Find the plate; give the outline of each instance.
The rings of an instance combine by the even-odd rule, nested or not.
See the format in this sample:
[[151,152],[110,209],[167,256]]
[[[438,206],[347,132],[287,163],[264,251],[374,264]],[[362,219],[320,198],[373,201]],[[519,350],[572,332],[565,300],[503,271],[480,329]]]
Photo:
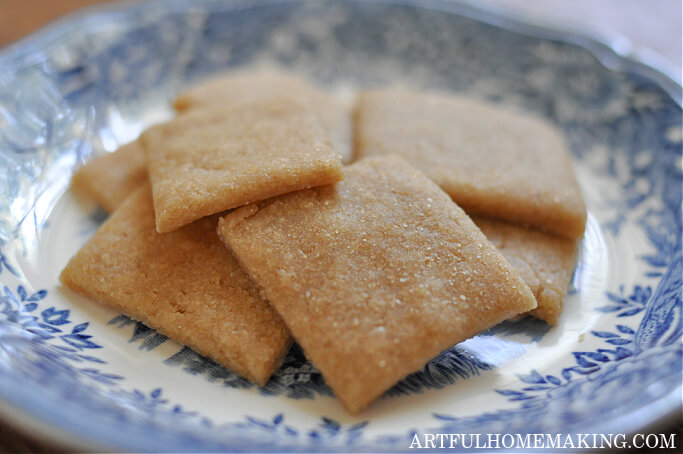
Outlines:
[[[681,119],[680,86],[648,66],[622,57],[590,38],[517,23],[447,1],[411,2],[169,1],[109,6],[64,20],[1,52],[0,62],[0,270],[0,409],[17,423],[85,449],[149,451],[405,451],[423,434],[631,433],[676,411],[681,395]],[[173,93],[218,70],[274,61],[331,87],[345,89],[403,83],[421,88],[450,90],[540,114],[559,126],[567,136],[590,214],[565,310],[556,328],[529,318],[508,321],[439,355],[420,371],[407,377],[360,415],[350,416],[331,395],[318,370],[295,347],[266,388],[257,388],[222,367],[130,319],[69,292],[57,283],[60,270],[103,220],[104,213],[74,198],[68,189],[71,172],[84,162],[136,137],[146,126],[169,117]]]

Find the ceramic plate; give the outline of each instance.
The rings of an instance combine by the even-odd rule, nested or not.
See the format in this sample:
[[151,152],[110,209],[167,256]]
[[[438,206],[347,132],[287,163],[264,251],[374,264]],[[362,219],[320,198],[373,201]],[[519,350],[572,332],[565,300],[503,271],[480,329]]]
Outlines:
[[[618,56],[606,46],[586,38],[511,22],[450,2],[324,2],[168,1],[100,8],[63,21],[0,52],[0,395],[2,412],[26,428],[41,431],[86,449],[188,451],[408,450],[415,433],[524,433],[631,432],[674,412],[681,396],[681,121],[680,86],[642,64]],[[68,189],[71,172],[92,156],[108,152],[137,136],[146,126],[170,117],[169,99],[193,81],[219,70],[270,61],[293,69],[331,87],[366,87],[402,83],[424,88],[452,90],[542,115],[562,128],[568,139],[590,214],[565,312],[556,328],[529,318],[508,321],[447,351],[395,386],[359,416],[350,416],[333,397],[318,371],[295,346],[266,388],[257,388],[224,368],[123,315],[79,297],[58,285],[58,272],[105,218],[101,212],[75,199]]]

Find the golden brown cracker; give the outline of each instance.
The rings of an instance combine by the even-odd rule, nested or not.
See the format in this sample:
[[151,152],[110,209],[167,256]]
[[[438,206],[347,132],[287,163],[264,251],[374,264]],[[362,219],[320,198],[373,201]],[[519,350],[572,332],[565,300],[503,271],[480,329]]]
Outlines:
[[557,324],[575,264],[578,245],[578,241],[565,238],[509,224],[504,222],[481,218],[472,218],[475,223],[491,242],[520,274],[530,288],[536,298],[538,306],[530,314],[553,325]]
[[533,309],[536,303],[528,287],[461,209],[429,179],[399,158],[379,157],[364,160],[345,168],[345,180],[339,183],[292,193],[235,210],[219,220],[219,234],[279,313],[307,355],[319,369],[342,403],[352,412],[357,412],[406,375],[420,368],[439,352],[512,316]]
[[136,140],[121,147],[114,152],[99,156],[85,164],[73,175],[72,186],[75,190],[83,193],[90,197],[108,213],[113,212],[129,195],[147,181],[147,175],[145,157],[141,146]]
[[254,285],[216,235],[217,216],[204,218],[171,233],[162,234],[156,233],[153,208],[149,185],[145,184],[105,221],[93,238],[73,257],[59,277],[63,284],[77,292],[118,309],[173,339],[188,346],[260,385],[264,385],[279,364],[290,345],[291,339],[286,326],[267,302],[260,297]]
[[548,123],[536,117],[478,101],[444,94],[430,94],[395,88],[361,93],[358,97],[355,115],[355,144],[358,158],[395,152],[421,170],[444,190],[468,213],[533,227],[571,238],[581,237],[585,227],[586,211],[563,138],[559,132]]
[[208,107],[191,111],[175,119],[146,131],[141,137],[147,156],[149,177],[152,184],[157,231],[168,232],[202,217],[292,191],[335,182],[343,178],[342,165],[314,114],[308,107],[288,98],[278,98],[267,101],[243,104],[239,107],[229,108]]
[[349,109],[340,99],[317,88],[304,79],[292,73],[274,69],[262,69],[257,71],[240,72],[221,75],[208,80],[180,94],[174,101],[174,108],[181,112],[198,107],[216,105],[239,105],[245,103],[261,102],[286,95],[308,101],[318,117],[322,127],[328,134],[332,144],[344,163],[351,162],[351,121]]

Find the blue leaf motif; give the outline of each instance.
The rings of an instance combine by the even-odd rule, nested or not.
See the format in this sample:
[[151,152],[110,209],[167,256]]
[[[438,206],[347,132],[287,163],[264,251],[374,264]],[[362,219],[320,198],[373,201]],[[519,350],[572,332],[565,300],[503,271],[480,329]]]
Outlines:
[[572,371],[577,373],[581,375],[587,375],[596,371],[600,369],[597,366],[595,367],[585,369],[579,368],[572,368]]
[[643,256],[642,258],[650,265],[657,268],[665,267],[667,264],[665,260],[661,257],[655,256]]
[[562,374],[563,378],[565,378],[569,382],[572,378],[572,373],[576,373],[582,375],[586,375],[600,369],[599,367],[587,368],[583,368],[579,366],[572,367],[563,369]]
[[69,334],[60,336],[60,338],[70,345],[80,350],[87,348],[89,349],[102,348],[101,346],[89,340],[92,336],[88,335],[78,334]]
[[622,347],[617,347],[615,351],[614,352],[615,360],[617,361],[628,357],[633,356],[634,353],[630,350]]
[[595,352],[587,352],[585,355],[591,359],[595,361],[603,362],[607,362],[611,360],[610,359],[609,357],[601,353]]
[[72,334],[76,334],[81,332],[83,331],[88,327],[89,323],[87,322],[83,323],[82,323],[74,327],[72,331]]
[[618,331],[619,331],[624,334],[629,334],[634,335],[635,333],[635,331],[629,327],[624,325],[617,325],[616,327]]
[[635,315],[639,313],[645,309],[642,306],[641,308],[637,308],[626,311],[621,313],[616,316],[618,317],[627,317]]
[[278,425],[282,422],[284,418],[282,413],[280,413],[273,418],[273,423],[274,425]]
[[573,352],[573,355],[578,365],[582,367],[594,367],[598,365],[587,360],[584,356],[587,352]]
[[36,324],[42,329],[50,333],[58,333],[62,332],[62,330],[53,326],[40,322]]
[[20,277],[20,275],[9,263],[5,255],[1,253],[0,254],[0,273],[1,275],[3,266],[11,273],[18,277]]
[[615,312],[620,310],[624,308],[621,308],[623,307],[611,305],[613,306],[604,306],[598,307],[594,310],[605,313]]
[[605,342],[607,342],[614,345],[623,345],[628,344],[633,342],[630,340],[618,338],[614,338],[616,339],[610,339]]
[[44,322],[53,325],[61,325],[69,323],[68,317],[71,311],[67,310],[56,310],[55,307],[52,307],[40,312]]
[[162,393],[162,389],[161,388],[157,388],[150,393],[150,396],[155,399],[159,398],[160,397]]
[[100,382],[107,384],[111,384],[118,380],[122,380],[124,378],[115,374],[109,374],[103,373],[95,369],[85,368],[87,369],[80,369],[80,372]]
[[521,401],[535,399],[538,397],[536,396],[521,396],[517,397],[514,397],[509,400],[513,401]]
[[101,364],[106,364],[106,361],[99,359],[99,358],[87,355],[77,355],[77,357],[81,359],[86,361],[93,362]]
[[322,417],[322,422],[323,420],[322,426],[326,429],[333,432],[338,432],[340,429],[341,425],[337,422],[336,421],[326,417]]
[[648,286],[644,288],[640,286],[635,286],[633,294],[628,298],[631,300],[638,303],[645,304],[649,299],[652,293],[652,287]]
[[504,396],[519,396],[524,394],[522,393],[517,391],[509,390],[496,390],[494,391]]
[[546,383],[546,382],[544,378],[538,371],[534,369],[529,375],[518,375],[518,378],[522,381],[526,383],[533,384],[541,384]]
[[447,421],[457,421],[458,419],[459,418],[447,415],[446,415],[434,413],[433,416],[437,419]]
[[619,337],[617,334],[609,332],[603,331],[591,331],[592,334],[598,337],[603,338],[610,338]]
[[48,292],[46,292],[48,291],[43,289],[35,293],[28,298],[28,301],[34,302],[39,301],[45,298]]
[[19,296],[22,302],[25,301],[26,301],[27,293],[25,289],[22,285],[19,285],[17,288],[17,293]]
[[615,303],[619,304],[624,305],[628,304],[628,301],[619,295],[610,292],[606,292],[606,297],[607,295],[608,299]]
[[273,427],[268,423],[259,419],[247,416],[249,417],[245,418],[251,423],[256,426],[269,429]]
[[537,391],[550,389],[552,387],[550,387],[546,385],[538,385],[536,386],[525,387],[521,389],[524,391]]
[[561,384],[561,380],[558,378],[552,375],[547,375],[546,378],[547,381],[552,384],[556,386],[560,386]]
[[29,303],[24,306],[24,310],[27,312],[31,312],[35,310],[37,308],[37,304],[32,302],[33,303]]

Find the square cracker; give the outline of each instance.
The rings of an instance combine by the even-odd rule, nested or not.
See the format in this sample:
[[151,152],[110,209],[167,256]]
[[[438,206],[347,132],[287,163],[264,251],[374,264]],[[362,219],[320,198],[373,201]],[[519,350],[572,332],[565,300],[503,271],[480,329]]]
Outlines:
[[173,232],[161,235],[155,231],[153,209],[149,185],[145,184],[111,215],[94,236],[71,260],[61,274],[60,279],[63,284],[77,292],[118,309],[175,340],[189,346],[259,385],[264,385],[277,367],[292,342],[285,324],[268,303],[259,296],[257,289],[216,235],[217,216],[207,217]]
[[141,135],[141,140],[146,152],[149,176],[152,185],[157,231],[168,232],[202,217],[299,189],[336,182],[343,178],[341,162],[333,150],[328,138],[310,108],[289,98],[278,98],[267,101],[243,104],[237,107],[225,108],[214,107],[192,110],[167,123],[153,127]]
[[72,181],[72,186],[75,190],[83,193],[90,197],[109,213],[113,212],[132,192],[147,181],[146,163],[143,149],[136,140],[128,144],[122,146],[114,152],[105,154],[90,161],[80,168],[74,175]]
[[491,243],[495,246],[522,277],[530,288],[537,301],[537,308],[529,313],[553,325],[557,324],[575,265],[578,246],[578,241],[509,224],[504,222],[476,217],[472,219]]
[[536,303],[528,287],[461,209],[429,179],[399,158],[380,157],[366,159],[345,168],[345,180],[335,185],[312,188],[265,201],[233,211],[219,221],[219,234],[285,321],[293,335],[347,409],[356,413],[407,374],[417,370],[438,353],[512,316],[533,309]]
[[208,80],[180,94],[174,101],[174,108],[180,112],[197,107],[216,105],[238,105],[247,102],[265,101],[272,98],[288,95],[308,101],[320,121],[322,127],[326,130],[335,149],[341,156],[342,162],[347,163],[351,161],[351,120],[348,106],[338,98],[319,89],[297,75],[276,69],[263,69],[254,71],[243,71],[218,76]]
[[356,153],[359,158],[379,154],[396,153],[421,170],[444,190],[469,214],[504,220],[520,225],[530,226],[571,238],[582,237],[587,213],[562,135],[547,122],[528,114],[508,110],[501,106],[444,94],[430,94],[395,88],[362,93],[358,96],[355,114],[355,135]]

